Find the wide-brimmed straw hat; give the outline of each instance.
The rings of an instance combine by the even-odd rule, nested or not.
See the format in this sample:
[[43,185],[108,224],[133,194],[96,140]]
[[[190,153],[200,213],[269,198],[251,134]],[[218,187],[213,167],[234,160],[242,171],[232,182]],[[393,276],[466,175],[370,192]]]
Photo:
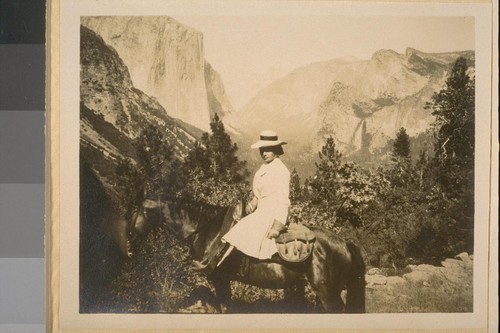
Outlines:
[[278,139],[276,132],[269,130],[265,130],[260,133],[260,140],[257,142],[251,145],[252,149],[264,147],[278,146],[283,145],[288,143]]

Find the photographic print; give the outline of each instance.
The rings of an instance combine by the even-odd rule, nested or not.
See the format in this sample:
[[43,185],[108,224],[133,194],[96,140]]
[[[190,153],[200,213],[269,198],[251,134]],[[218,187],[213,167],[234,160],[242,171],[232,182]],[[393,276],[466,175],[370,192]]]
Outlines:
[[[235,317],[253,321],[251,315],[271,314],[275,324],[290,318],[320,318],[313,327],[380,328],[382,315],[396,316],[403,328],[431,328],[405,323],[404,318],[445,318],[444,327],[481,328],[487,311],[478,283],[487,284],[488,224],[488,177],[482,169],[489,165],[490,108],[491,95],[477,93],[488,82],[488,48],[479,37],[481,6],[469,11],[450,5],[411,13],[401,5],[355,9],[328,2],[223,2],[211,5],[168,3],[152,11],[155,2],[134,3],[119,9],[113,1],[97,1],[94,7],[73,1],[61,1],[61,134],[60,155],[61,191],[60,250],[61,268],[60,316],[69,328],[101,328],[89,324],[72,326],[82,315],[103,318],[113,328],[161,328],[194,320],[188,327],[246,328],[223,318]],[[145,319],[153,326],[125,326],[136,318]],[[356,325],[358,315],[369,318],[371,323]],[[164,315],[162,320],[148,321],[149,315]],[[203,314],[204,324],[194,324]],[[114,322],[110,315],[125,319]],[[479,195],[479,184],[486,185]]]

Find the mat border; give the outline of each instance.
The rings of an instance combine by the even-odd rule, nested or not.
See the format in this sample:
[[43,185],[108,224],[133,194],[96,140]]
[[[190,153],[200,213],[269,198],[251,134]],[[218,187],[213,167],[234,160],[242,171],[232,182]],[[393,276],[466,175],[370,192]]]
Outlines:
[[[155,332],[164,332],[166,329],[132,329],[128,330],[118,329],[83,329],[61,328],[60,307],[60,275],[61,271],[60,260],[60,208],[61,183],[60,152],[61,145],[60,138],[60,79],[61,71],[60,64],[61,58],[60,49],[61,35],[60,20],[61,0],[48,0],[47,15],[48,22],[46,31],[47,37],[47,107],[46,126],[47,130],[46,157],[46,208],[47,214],[46,231],[47,313],[46,328],[47,332],[136,332],[140,331]],[[488,261],[489,282],[488,315],[484,327],[476,329],[388,329],[335,329],[336,332],[447,332],[496,332],[498,328],[498,222],[498,211],[498,112],[491,112],[492,132],[490,150],[490,181],[489,194],[490,198],[489,211],[490,224],[489,229],[489,251]],[[491,73],[492,78],[491,87],[491,110],[498,110],[498,62],[494,60],[498,58],[498,2],[485,0],[475,1],[456,1],[452,0],[442,1],[428,0],[424,3],[460,3],[466,5],[472,3],[490,4],[493,33],[492,38]],[[296,332],[303,332],[309,329],[291,330],[278,330],[274,329],[271,331]],[[189,331],[217,331],[207,327],[207,329],[194,329]],[[250,332],[258,329],[234,330],[234,332]],[[411,3],[423,1],[390,1],[401,3]],[[376,1],[353,1],[357,3],[373,3]],[[130,3],[140,4],[141,0],[135,0]],[[329,331],[328,329],[322,330],[314,329],[315,332]],[[185,332],[185,329],[171,331],[174,332]],[[272,330],[266,329],[257,330],[267,332]],[[97,5],[100,0],[92,0]]]

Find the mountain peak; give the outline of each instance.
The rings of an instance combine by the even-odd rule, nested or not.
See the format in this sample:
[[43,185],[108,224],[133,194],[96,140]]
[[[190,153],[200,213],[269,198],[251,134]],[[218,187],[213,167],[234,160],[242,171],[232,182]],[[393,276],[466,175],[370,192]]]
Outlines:
[[416,49],[411,47],[407,47],[405,53],[406,57],[408,58],[415,54],[420,56],[420,55],[424,54],[424,53]]
[[396,59],[401,57],[401,55],[395,51],[390,49],[382,49],[377,51],[373,54],[371,59],[373,60],[377,60],[386,61],[392,59]]

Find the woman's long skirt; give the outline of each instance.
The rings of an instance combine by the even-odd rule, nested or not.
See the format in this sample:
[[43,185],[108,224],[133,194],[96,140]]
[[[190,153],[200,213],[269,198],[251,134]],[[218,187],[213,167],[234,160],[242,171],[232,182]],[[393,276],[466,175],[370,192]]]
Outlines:
[[271,205],[259,205],[259,207],[252,213],[243,218],[230,229],[222,239],[234,246],[240,251],[249,256],[261,259],[269,259],[277,250],[276,244],[274,239],[270,239],[266,237],[272,225],[274,219],[273,208]]

